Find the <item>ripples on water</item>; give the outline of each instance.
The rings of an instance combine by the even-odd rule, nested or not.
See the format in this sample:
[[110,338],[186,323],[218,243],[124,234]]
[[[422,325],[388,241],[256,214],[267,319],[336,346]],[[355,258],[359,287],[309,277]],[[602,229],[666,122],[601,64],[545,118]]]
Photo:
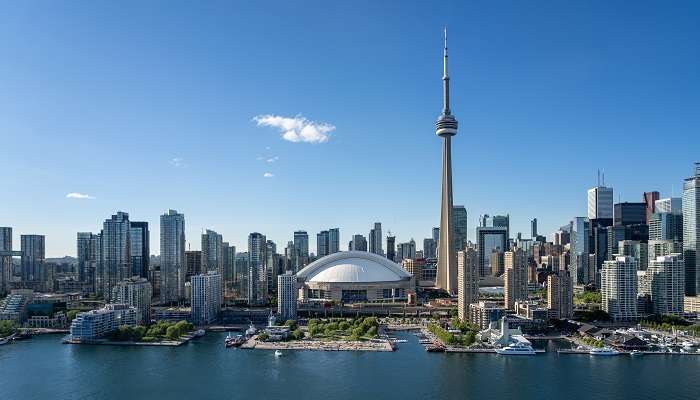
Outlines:
[[536,343],[547,348],[548,354],[529,357],[501,356],[490,354],[433,354],[425,352],[412,334],[400,334],[411,341],[394,353],[285,351],[282,357],[274,357],[272,351],[253,351],[225,348],[222,341],[225,334],[212,333],[181,348],[86,346],[60,344],[60,336],[44,336],[0,347],[0,399],[192,399],[257,399],[290,398],[347,400],[368,399],[591,399],[625,398],[630,399],[700,399],[700,356],[591,357],[586,355],[557,355],[556,344],[549,342]]

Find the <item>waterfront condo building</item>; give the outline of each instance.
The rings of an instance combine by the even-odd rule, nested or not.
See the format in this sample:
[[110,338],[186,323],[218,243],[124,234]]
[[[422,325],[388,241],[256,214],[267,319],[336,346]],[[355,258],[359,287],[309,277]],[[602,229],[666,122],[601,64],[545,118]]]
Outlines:
[[221,275],[215,271],[211,271],[205,274],[196,275],[191,277],[191,307],[192,323],[200,325],[210,324],[217,321],[220,314],[223,295],[222,290],[222,286]]
[[167,213],[160,216],[160,238],[161,270],[160,299],[161,303],[174,303],[184,298],[184,283],[186,271],[185,254],[185,219],[184,215],[179,213],[175,210],[169,210]]
[[685,263],[685,289],[686,295],[691,296],[700,295],[700,258],[698,253],[700,252],[700,161],[695,166],[694,176],[689,178],[685,179],[683,186],[682,208],[683,220],[683,248]]
[[467,247],[457,253],[458,279],[457,277],[458,313],[459,319],[464,322],[469,319],[469,305],[478,302],[479,275],[477,269],[478,256],[476,250],[472,247]]
[[615,320],[634,320],[638,317],[637,310],[637,302],[638,284],[637,275],[638,263],[635,258],[628,256],[616,256],[614,260],[605,261],[601,273],[602,310],[606,312]]
[[125,304],[135,308],[136,312],[135,323],[141,325],[148,325],[151,321],[151,310],[152,288],[151,283],[145,278],[135,276],[117,283],[114,287],[112,294],[112,301],[115,303]]
[[290,271],[288,271],[277,276],[278,296],[278,311],[279,317],[282,321],[291,320],[296,320],[297,316],[297,302],[298,290],[296,282],[297,282],[297,276]]

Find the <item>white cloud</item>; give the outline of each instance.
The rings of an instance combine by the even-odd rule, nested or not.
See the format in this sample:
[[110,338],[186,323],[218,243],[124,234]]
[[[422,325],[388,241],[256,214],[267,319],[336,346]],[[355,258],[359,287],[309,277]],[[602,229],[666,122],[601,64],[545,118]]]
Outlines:
[[272,163],[276,162],[279,158],[278,156],[274,156],[274,157],[269,158],[265,161],[268,163]]
[[86,199],[91,200],[96,198],[90,195],[76,192],[71,192],[66,195],[66,198],[73,199]]
[[308,120],[302,116],[298,115],[292,118],[268,114],[266,115],[259,115],[253,118],[258,126],[264,126],[276,128],[280,130],[283,139],[292,142],[323,143],[329,140],[331,132],[337,128],[330,124]]
[[185,166],[184,161],[182,158],[176,157],[174,158],[172,158],[169,162],[171,165],[177,168]]
[[275,176],[274,174],[269,172],[265,172],[263,175],[263,177],[267,178],[271,178]]

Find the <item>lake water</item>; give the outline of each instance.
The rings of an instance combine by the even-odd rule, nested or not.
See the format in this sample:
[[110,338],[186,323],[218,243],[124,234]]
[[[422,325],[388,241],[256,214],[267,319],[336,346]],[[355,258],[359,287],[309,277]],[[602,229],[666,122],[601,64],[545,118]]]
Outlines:
[[501,356],[493,354],[438,354],[425,352],[411,333],[398,335],[410,340],[393,353],[355,352],[285,352],[284,356],[276,358],[271,351],[227,349],[223,346],[224,333],[208,333],[205,337],[178,348],[63,345],[58,335],[46,335],[0,347],[0,399],[168,399],[266,399],[289,398],[347,400],[382,399],[658,399],[700,399],[700,356],[593,357],[586,355],[557,355],[553,343],[545,343],[548,353],[535,356]]

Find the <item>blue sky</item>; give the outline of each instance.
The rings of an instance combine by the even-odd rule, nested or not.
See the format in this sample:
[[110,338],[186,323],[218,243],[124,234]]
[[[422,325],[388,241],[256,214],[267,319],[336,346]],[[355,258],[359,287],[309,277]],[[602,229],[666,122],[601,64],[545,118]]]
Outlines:
[[[638,202],[646,189],[679,194],[682,182],[700,158],[700,87],[699,8],[698,2],[628,2],[606,1],[564,2],[440,2],[198,2],[7,2],[0,7],[0,145],[3,168],[0,225],[14,227],[17,247],[20,233],[47,234],[47,256],[74,254],[76,231],[99,231],[103,220],[120,209],[151,223],[153,253],[158,253],[158,216],[170,207],[186,214],[188,241],[198,250],[202,228],[214,229],[239,248],[246,246],[248,232],[260,231],[283,247],[296,228],[309,231],[313,249],[317,231],[340,226],[343,249],[353,232],[366,234],[375,220],[403,241],[428,237],[439,216],[440,140],[434,135],[434,122],[441,109],[442,26],[449,26],[453,110],[461,125],[453,144],[455,204],[465,204],[470,214],[470,237],[480,214],[511,213],[511,232],[529,232],[529,220],[537,216],[541,232],[549,233],[585,211],[586,189],[595,184],[597,168],[603,169],[617,199]],[[316,143],[284,140],[278,128],[256,124],[256,115],[304,119]],[[73,192],[89,195],[94,199],[65,198]]]

